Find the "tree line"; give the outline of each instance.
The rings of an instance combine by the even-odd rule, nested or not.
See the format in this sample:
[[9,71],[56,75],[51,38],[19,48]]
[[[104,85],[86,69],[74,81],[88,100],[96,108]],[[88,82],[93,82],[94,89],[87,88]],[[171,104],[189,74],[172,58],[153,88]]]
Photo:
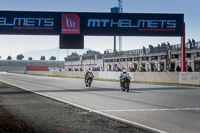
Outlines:
[[89,56],[100,55],[101,53],[97,51],[89,50],[87,50],[86,53],[85,53],[82,55],[77,54],[76,52],[72,52],[71,55],[70,55],[66,57],[65,58],[65,59],[70,58],[75,58]]
[[[86,53],[85,53],[82,55],[77,54],[76,52],[72,52],[71,55],[68,56],[64,58],[65,60],[69,58],[75,58],[89,56],[100,55],[101,53],[100,52],[91,50],[87,50]],[[16,59],[19,60],[23,60],[24,56],[25,55],[20,54],[18,55],[17,55]],[[56,60],[56,57],[54,56],[52,56],[48,59],[54,61]],[[40,59],[40,60],[44,60],[42,61],[46,60],[45,56],[41,56]],[[9,56],[8,55],[7,60],[12,60],[12,58],[13,57]],[[28,57],[28,60],[33,60],[33,58],[32,57]],[[0,57],[1,59],[1,55]]]

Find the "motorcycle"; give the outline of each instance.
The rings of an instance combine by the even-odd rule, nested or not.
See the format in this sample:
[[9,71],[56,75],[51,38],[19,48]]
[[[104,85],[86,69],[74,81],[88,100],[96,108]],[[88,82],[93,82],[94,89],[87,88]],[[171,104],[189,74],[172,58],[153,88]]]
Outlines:
[[129,92],[130,79],[132,79],[127,75],[126,75],[122,77],[122,84],[121,89],[122,91],[126,91]]
[[91,84],[93,80],[93,76],[94,78],[93,74],[88,74],[87,78],[86,79],[86,84],[85,82],[86,86],[87,87],[91,87]]

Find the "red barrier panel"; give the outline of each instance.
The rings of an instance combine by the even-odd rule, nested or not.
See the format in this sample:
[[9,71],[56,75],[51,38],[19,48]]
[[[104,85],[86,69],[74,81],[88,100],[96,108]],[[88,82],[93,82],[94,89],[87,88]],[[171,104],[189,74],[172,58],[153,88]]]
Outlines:
[[26,70],[29,71],[49,71],[49,70],[48,66],[32,66],[30,65],[26,67]]

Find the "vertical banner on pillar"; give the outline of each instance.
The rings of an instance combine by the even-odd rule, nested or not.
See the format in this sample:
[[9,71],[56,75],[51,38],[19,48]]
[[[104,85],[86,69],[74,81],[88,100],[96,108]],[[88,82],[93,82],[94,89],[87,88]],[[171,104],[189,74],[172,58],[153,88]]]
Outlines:
[[171,58],[171,49],[169,47],[166,54],[167,59],[166,57],[166,64],[167,70],[169,66],[170,68]]
[[140,71],[140,58],[138,56],[138,71]]

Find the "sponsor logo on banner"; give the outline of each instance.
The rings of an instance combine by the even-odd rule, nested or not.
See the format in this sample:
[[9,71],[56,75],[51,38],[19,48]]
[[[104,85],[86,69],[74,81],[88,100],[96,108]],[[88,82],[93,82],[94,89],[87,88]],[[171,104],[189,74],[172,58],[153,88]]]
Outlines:
[[[46,27],[50,26],[48,27],[53,27],[54,25],[54,18],[21,18],[15,17],[12,19],[5,17],[0,17],[0,26],[24,26],[37,27],[35,26],[39,27],[42,26]],[[9,22],[7,21],[9,20]]]
[[62,14],[62,34],[80,34],[80,19],[78,15],[76,14]]
[[35,18],[31,17],[27,18],[19,17],[0,17],[0,28],[3,27],[10,27],[15,30],[53,30],[54,24],[54,18]]
[[116,21],[117,20],[109,19],[88,19],[88,27],[115,27],[113,26],[120,28],[128,28],[126,27],[131,28],[164,28],[171,29],[176,28],[176,20],[141,20],[135,21],[128,19],[120,19]]

